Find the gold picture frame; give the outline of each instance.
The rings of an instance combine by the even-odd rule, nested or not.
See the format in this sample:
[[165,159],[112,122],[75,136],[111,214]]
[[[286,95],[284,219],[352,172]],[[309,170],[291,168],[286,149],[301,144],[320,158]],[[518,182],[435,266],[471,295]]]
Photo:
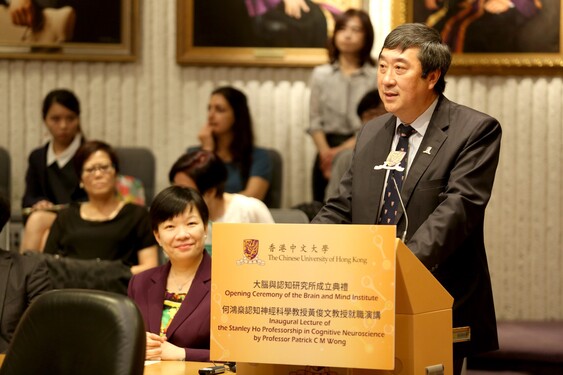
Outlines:
[[[515,1],[509,9],[485,7],[486,1],[464,1],[465,9],[458,6],[464,0],[435,1],[439,7],[431,10],[426,7],[427,2],[416,0],[392,0],[392,26],[395,27],[406,22],[423,22],[438,29],[452,50],[453,58],[450,74],[544,75],[554,75],[563,73],[563,23],[561,15],[563,6],[559,0],[520,0],[526,7],[518,8]],[[507,27],[494,27],[499,25]]]
[[139,0],[82,0],[78,2],[71,2],[66,6],[64,1],[54,1],[51,8],[48,1],[43,2],[43,8],[34,8],[35,27],[14,24],[7,4],[0,0],[0,59],[58,60],[65,61],[135,61],[137,56],[139,29]]
[[[227,2],[223,0],[177,0],[177,63],[187,65],[205,65],[256,66],[285,67],[311,67],[328,62],[328,57],[326,47],[326,36],[319,43],[322,33],[316,39],[317,46],[283,47],[268,45],[264,38],[260,39],[260,45],[252,45],[253,41],[249,40],[249,36],[256,38],[260,33],[250,27],[256,27],[247,20],[256,21],[259,17],[250,17],[250,10],[245,7],[243,0],[231,0]],[[369,0],[327,0],[322,3],[330,3],[340,11],[344,10],[350,7],[368,9]],[[324,7],[321,11],[325,16],[326,27],[325,36],[330,33],[331,21],[327,11]],[[237,20],[245,20],[238,23],[236,27],[228,27],[224,22],[231,23]],[[317,23],[311,22],[307,25],[318,32]],[[213,12],[202,7],[213,7],[214,1],[217,9]],[[224,27],[224,31],[218,30],[217,26]],[[215,38],[208,35],[215,34]],[[315,12],[317,7],[315,2]]]

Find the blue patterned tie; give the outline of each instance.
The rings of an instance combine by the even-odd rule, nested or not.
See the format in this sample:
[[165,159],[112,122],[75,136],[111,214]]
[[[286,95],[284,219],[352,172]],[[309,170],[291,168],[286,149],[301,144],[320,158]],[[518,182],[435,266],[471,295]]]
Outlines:
[[[384,201],[379,220],[379,224],[396,225],[396,217],[400,206],[399,193],[401,190],[407,167],[408,151],[408,138],[417,131],[409,125],[400,124],[398,128],[400,137],[397,145],[396,150],[405,152],[405,155],[400,164],[400,166],[406,169],[400,173],[398,170],[390,170],[388,176],[384,197]],[[397,189],[391,178],[394,177],[397,184]]]

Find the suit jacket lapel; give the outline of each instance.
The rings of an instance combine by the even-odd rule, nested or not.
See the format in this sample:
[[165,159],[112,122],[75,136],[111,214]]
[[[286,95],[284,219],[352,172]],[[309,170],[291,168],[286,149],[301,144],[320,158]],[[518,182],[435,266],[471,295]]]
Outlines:
[[[436,156],[439,150],[447,138],[447,134],[444,130],[449,126],[449,102],[446,98],[442,96],[432,116],[424,137],[416,154],[402,189],[401,196],[403,200],[405,207],[407,207],[413,192],[421,177],[427,169]],[[432,150],[430,154],[422,152],[428,148],[429,146]],[[397,223],[401,218],[403,213],[401,209],[398,215]]]
[[166,288],[167,277],[171,266],[169,261],[165,267],[161,269],[161,272],[156,274],[151,277],[153,284],[149,287],[148,296],[148,331],[159,334],[160,330],[164,303],[164,295]]
[[211,258],[204,250],[204,256],[185,299],[180,308],[174,317],[167,331],[167,336],[169,339],[182,324],[196,309],[206,295],[210,293],[211,265]]

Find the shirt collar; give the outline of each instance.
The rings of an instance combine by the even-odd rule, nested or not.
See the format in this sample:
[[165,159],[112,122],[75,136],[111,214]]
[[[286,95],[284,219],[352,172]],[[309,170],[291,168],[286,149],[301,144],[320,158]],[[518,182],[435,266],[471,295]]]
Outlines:
[[72,158],[80,146],[81,144],[82,137],[80,133],[77,133],[70,145],[61,153],[58,155],[55,154],[53,146],[52,138],[48,145],[47,154],[47,166],[49,166],[56,162],[59,168],[63,168]]
[[[416,119],[410,124],[417,132],[419,134],[424,137],[426,131],[434,111],[437,105],[439,97],[437,97],[427,109],[425,112],[424,112]],[[396,121],[396,129],[398,129],[398,126],[403,123],[397,116]]]

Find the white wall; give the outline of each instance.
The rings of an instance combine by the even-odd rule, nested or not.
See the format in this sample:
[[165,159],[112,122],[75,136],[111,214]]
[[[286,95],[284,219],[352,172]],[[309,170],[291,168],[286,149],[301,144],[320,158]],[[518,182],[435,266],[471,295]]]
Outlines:
[[[308,122],[309,69],[180,67],[175,62],[175,0],[150,1],[141,0],[141,52],[137,63],[79,63],[0,60],[0,145],[7,148],[12,156],[13,178],[13,204],[19,205],[23,189],[23,180],[28,152],[43,143],[46,132],[40,116],[41,99],[54,87],[69,87],[77,93],[83,106],[82,123],[88,137],[104,139],[114,145],[140,145],[150,147],[157,156],[158,189],[167,185],[166,176],[169,167],[188,145],[197,143],[196,133],[205,120],[207,99],[212,88],[227,83],[241,88],[248,94],[259,144],[280,150],[284,158],[284,207],[310,200],[310,171],[315,149],[304,131]],[[560,154],[563,142],[563,80],[559,77],[515,77],[451,76],[445,93],[449,98],[497,117],[503,126],[502,154],[493,195],[487,214],[486,237],[498,317],[503,318],[563,318],[563,296],[562,213],[563,167]],[[371,0],[370,11],[376,30],[376,52],[380,47],[384,37],[390,29],[390,0]]]

